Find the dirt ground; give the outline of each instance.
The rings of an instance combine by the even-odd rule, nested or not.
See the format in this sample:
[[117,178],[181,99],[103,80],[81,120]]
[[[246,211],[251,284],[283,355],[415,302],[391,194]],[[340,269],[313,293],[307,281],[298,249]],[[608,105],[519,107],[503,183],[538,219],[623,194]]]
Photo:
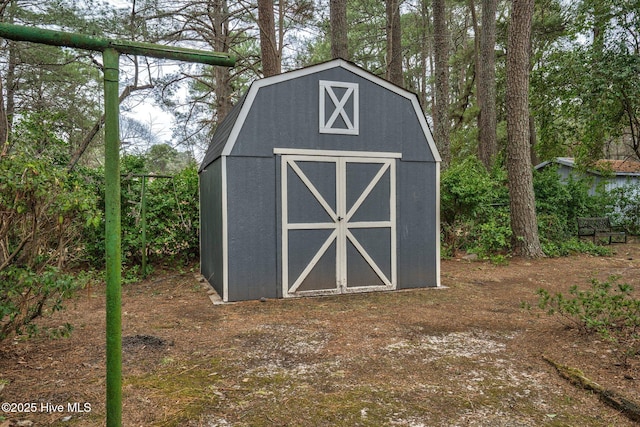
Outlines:
[[[622,276],[622,281],[640,289],[640,243],[613,244],[614,255],[601,257],[578,255],[565,258],[535,260],[511,259],[506,266],[457,258],[442,261],[442,283],[445,288],[214,305],[195,271],[157,273],[143,282],[123,286],[123,426],[630,426],[634,424],[593,395],[561,378],[542,356],[581,370],[590,380],[640,402],[640,360],[623,369],[606,343],[583,336],[556,319],[520,308],[523,301],[536,305],[538,287],[566,293],[572,284],[587,288],[592,277],[604,280],[613,274]],[[0,426],[105,426],[105,301],[103,284],[83,291],[67,305],[67,310],[41,322],[42,326],[69,322],[75,327],[71,337],[19,339],[4,342],[0,351],[0,402],[11,403],[0,414]]]

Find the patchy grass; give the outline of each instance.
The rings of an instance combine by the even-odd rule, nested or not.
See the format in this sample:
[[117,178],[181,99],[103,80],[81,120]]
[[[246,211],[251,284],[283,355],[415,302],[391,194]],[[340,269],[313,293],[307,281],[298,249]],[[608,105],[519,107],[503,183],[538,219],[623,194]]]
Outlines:
[[[618,366],[607,341],[594,342],[545,316],[534,316],[519,307],[522,300],[533,304],[540,287],[565,294],[571,286],[619,274],[637,289],[640,282],[640,244],[614,246],[622,255],[603,258],[590,256],[536,260],[511,259],[508,266],[454,259],[443,262],[442,280],[446,290],[415,289],[407,291],[212,305],[205,288],[196,286],[197,276],[168,274],[123,287],[123,337],[128,337],[123,348],[123,426],[236,427],[270,426],[408,426],[630,426],[634,424],[603,404],[596,397],[572,386],[544,361],[543,355],[578,369],[603,386],[624,392],[632,399],[640,400],[640,364],[634,359],[628,369]],[[98,427],[104,425],[105,307],[103,289],[96,285],[89,296],[81,298],[51,323],[69,322],[75,326],[74,334],[64,340],[34,339],[18,341],[0,350],[0,372],[7,383],[1,393],[2,401],[91,402],[91,414],[72,414],[72,420],[62,422],[64,414],[1,414],[12,424],[19,420],[31,420],[36,425]]]
[[223,398],[224,380],[221,372],[223,367],[219,360],[189,360],[177,362],[172,360],[164,359],[161,367],[154,372],[142,375],[126,377],[123,384],[126,399],[133,397],[140,402],[156,402],[157,408],[157,417],[150,425],[169,427],[183,426],[188,420],[195,419],[216,405],[219,400]]
[[125,384],[126,395],[157,403],[156,418],[147,424],[168,427],[189,425],[266,427],[275,426],[391,426],[470,425],[525,426],[600,425],[600,420],[590,414],[572,413],[571,409],[577,402],[558,391],[549,392],[546,374],[533,370],[523,370],[507,351],[507,344],[516,335],[475,330],[415,337],[411,340],[399,340],[377,350],[372,354],[353,357],[326,358],[324,353],[328,335],[320,331],[310,331],[288,325],[275,326],[266,324],[235,336],[236,346],[231,351],[237,356],[228,359],[163,361],[154,372],[126,378]]

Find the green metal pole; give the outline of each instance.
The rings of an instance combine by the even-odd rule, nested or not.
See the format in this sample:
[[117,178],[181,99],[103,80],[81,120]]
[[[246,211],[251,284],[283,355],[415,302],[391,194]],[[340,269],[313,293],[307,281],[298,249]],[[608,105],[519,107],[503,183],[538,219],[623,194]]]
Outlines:
[[106,427],[120,427],[122,420],[122,350],[121,327],[121,219],[119,145],[119,54],[117,50],[110,48],[103,50],[105,114],[105,207],[106,283]]
[[106,283],[106,339],[107,365],[106,392],[107,427],[120,427],[122,422],[122,350],[121,327],[121,235],[119,152],[119,54],[140,55],[220,66],[235,66],[235,58],[228,54],[138,42],[114,40],[58,31],[0,23],[0,38],[99,51],[103,53],[105,108],[105,222]]
[[235,58],[228,54],[216,52],[209,52],[193,49],[139,42],[107,39],[99,37],[94,37],[76,33],[71,33],[10,24],[0,23],[0,37],[16,40],[27,41],[44,44],[71,47],[96,51],[103,51],[112,47],[122,54],[140,55],[213,65],[230,66],[235,65]]
[[141,205],[141,221],[142,233],[141,237],[142,255],[142,273],[144,279],[147,275],[147,257],[146,248],[147,250],[146,241],[146,205],[145,192],[146,176],[142,176]]

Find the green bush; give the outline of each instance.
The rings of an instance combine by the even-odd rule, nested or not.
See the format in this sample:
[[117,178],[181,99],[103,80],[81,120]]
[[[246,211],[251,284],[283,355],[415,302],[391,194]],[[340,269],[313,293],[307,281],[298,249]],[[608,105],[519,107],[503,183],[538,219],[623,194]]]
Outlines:
[[470,231],[470,238],[467,247],[469,252],[475,253],[482,258],[491,258],[495,255],[506,253],[511,245],[511,237],[512,235],[508,210],[503,208],[496,208],[492,214],[485,217],[485,221],[480,223],[476,223],[474,228]]
[[[72,173],[67,171],[67,161],[71,151],[67,143],[56,135],[56,117],[40,114],[25,117],[16,124],[11,154],[0,156],[0,341],[16,333],[35,331],[33,320],[44,314],[61,309],[63,300],[84,284],[82,280],[68,273],[67,267],[80,265],[100,268],[104,266],[105,243],[104,216],[104,169],[77,166]],[[187,263],[198,257],[199,240],[198,176],[194,163],[170,179],[148,179],[146,192],[147,206],[147,243],[150,263],[163,261]],[[128,272],[134,272],[141,259],[140,221],[141,179],[133,175],[147,173],[145,156],[123,155],[122,172],[129,175],[122,178],[121,206],[122,258]],[[72,328],[68,326],[53,334],[64,334]],[[178,156],[185,163],[189,156]]]
[[560,293],[552,295],[545,289],[538,290],[539,299],[538,307],[546,311],[548,315],[560,315],[585,334],[597,334],[602,338],[610,342],[614,346],[615,352],[623,364],[627,363],[629,357],[634,357],[640,355],[640,300],[632,296],[632,286],[625,283],[618,283],[619,277],[612,276],[607,281],[601,282],[593,278],[591,288],[587,290],[581,290],[576,286],[572,286],[569,291],[570,297],[566,297]]
[[[512,237],[510,220],[508,188],[505,169],[496,168],[489,173],[477,159],[471,156],[454,164],[442,173],[441,191],[442,248],[444,256],[453,256],[458,249],[474,253],[483,258],[492,259],[497,256],[509,255]],[[544,253],[550,256],[563,256],[575,252],[585,252],[597,254],[609,253],[608,249],[597,246],[590,242],[577,241],[577,229],[576,218],[580,216],[601,216],[611,211],[612,197],[594,196],[589,195],[589,181],[569,179],[563,183],[555,168],[547,168],[541,171],[534,172],[534,186],[539,234]]]
[[496,202],[502,202],[503,191],[499,188],[502,183],[498,183],[486,170],[480,161],[475,156],[471,156],[458,163],[453,164],[443,172],[441,180],[441,217],[444,222],[451,223],[465,219],[483,217]]
[[147,200],[147,222],[150,232],[146,233],[149,241],[149,252],[151,259],[157,261],[170,259],[173,264],[177,262],[185,264],[199,258],[199,196],[197,167],[193,164],[168,179],[156,180],[149,183],[149,196]]
[[589,194],[590,186],[588,180],[578,180],[571,177],[566,181],[562,180],[554,167],[548,167],[542,170],[534,172],[534,188],[536,200],[536,209],[540,234],[542,239],[559,242],[571,237],[575,237],[577,233],[577,217],[600,216],[604,214],[601,208],[601,201],[596,197]]
[[614,188],[607,191],[601,190],[599,194],[600,201],[604,210],[610,218],[612,223],[623,228],[628,232],[635,235],[640,234],[640,185],[629,183],[623,186]]
[[482,257],[489,257],[493,254],[509,252],[511,233],[509,221],[508,195],[506,185],[506,178],[503,170],[497,169],[490,174],[476,157],[470,156],[458,163],[453,164],[443,172],[441,183],[441,217],[443,233],[443,254],[452,256],[458,249],[475,253]]
[[610,249],[598,246],[589,241],[580,241],[577,237],[577,217],[601,216],[605,214],[604,205],[600,196],[590,195],[590,182],[586,179],[575,179],[571,176],[563,182],[555,167],[548,167],[542,170],[534,172],[534,188],[536,200],[536,208],[540,241],[544,252],[548,256],[565,256],[575,252],[601,255],[610,254]]
[[576,237],[572,237],[565,240],[557,240],[541,239],[541,245],[545,254],[550,257],[555,257],[566,256],[577,253],[589,254],[597,256],[604,256],[611,255],[612,253],[611,247],[596,244],[589,240],[581,240]]
[[[146,212],[146,236],[148,265],[161,262],[187,264],[198,258],[199,254],[199,201],[197,169],[195,163],[190,165],[170,178],[146,178],[145,190]],[[128,271],[142,273],[134,268],[140,265],[142,256],[142,204],[142,177],[135,175],[149,174],[144,156],[126,155],[122,157],[121,169],[124,176],[121,181],[121,193],[122,263],[128,267]],[[87,229],[85,236],[89,257],[94,267],[101,268],[104,264],[104,226],[97,229]],[[96,189],[99,193],[99,197],[104,205],[104,185],[99,185]]]
[[63,299],[81,286],[81,282],[61,269],[68,264],[80,261],[84,252],[84,246],[80,237],[84,228],[94,228],[100,224],[101,215],[94,195],[84,184],[84,180],[75,174],[71,174],[46,153],[42,153],[38,159],[26,154],[5,156],[0,161],[0,341],[28,326],[32,321],[46,312],[59,310]]
[[72,295],[81,286],[81,282],[73,275],[65,274],[55,267],[47,266],[42,272],[23,267],[13,266],[0,271],[0,281],[2,285],[2,292],[0,298],[0,342],[10,336],[23,333],[26,327],[29,331],[35,330],[32,321],[41,316],[47,311],[52,313],[63,309],[63,301]]
[[561,181],[555,168],[550,167],[540,171],[534,172],[534,189],[536,201],[536,211],[538,218],[539,231],[541,239],[546,238],[565,238],[571,235],[570,221],[576,221],[571,217],[570,210],[570,206],[572,198],[567,186]]

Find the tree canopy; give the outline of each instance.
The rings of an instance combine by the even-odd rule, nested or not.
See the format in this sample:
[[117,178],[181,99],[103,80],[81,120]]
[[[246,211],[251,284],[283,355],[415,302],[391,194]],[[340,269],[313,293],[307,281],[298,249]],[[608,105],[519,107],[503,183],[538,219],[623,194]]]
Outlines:
[[[510,95],[508,58],[517,50],[526,55],[519,73],[528,74],[528,103],[519,109],[519,133],[528,137],[530,160],[519,164],[530,170],[533,164],[559,156],[575,157],[586,166],[603,157],[640,159],[640,21],[637,0],[535,0],[527,44],[509,48],[508,39],[516,2],[501,0],[409,0],[316,2],[309,0],[250,1],[196,0],[77,1],[73,0],[1,0],[0,19],[5,22],[134,40],[229,52],[239,59],[234,69],[168,62],[126,55],[122,59],[121,103],[123,112],[152,101],[174,117],[171,137],[159,139],[149,125],[129,116],[122,121],[122,153],[146,157],[147,167],[172,173],[201,158],[215,129],[253,80],[326,60],[338,55],[417,94],[447,166],[463,163],[476,155],[489,173],[510,168],[520,170],[508,153],[510,121],[514,121],[514,109],[508,106]],[[102,66],[100,56],[84,51],[3,40],[0,49],[0,159],[19,154],[48,158],[71,171],[77,167],[100,168],[102,145]]]

